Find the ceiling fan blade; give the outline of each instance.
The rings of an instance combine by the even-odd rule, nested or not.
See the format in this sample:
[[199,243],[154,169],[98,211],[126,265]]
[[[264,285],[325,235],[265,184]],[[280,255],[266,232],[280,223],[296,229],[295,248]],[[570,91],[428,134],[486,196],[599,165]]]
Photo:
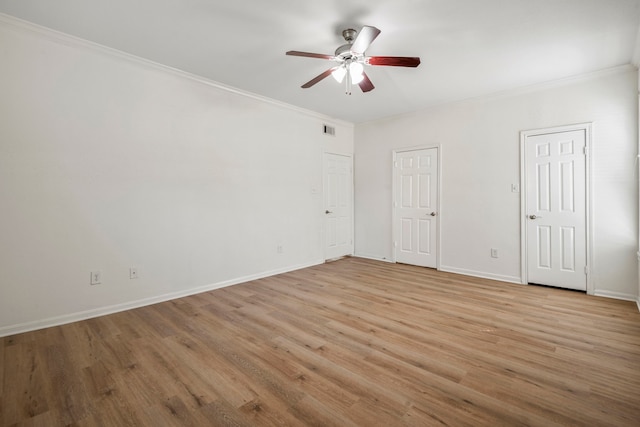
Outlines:
[[322,80],[330,75],[338,67],[334,67],[325,71],[300,87],[305,88],[309,88],[311,87]]
[[360,31],[357,36],[351,47],[351,51],[357,54],[363,54],[374,40],[381,32],[378,28],[370,26],[364,26]]
[[373,56],[366,58],[366,63],[370,65],[379,66],[392,66],[413,67],[417,67],[420,63],[420,57],[405,57],[383,56]]
[[372,83],[368,76],[363,71],[363,80],[357,84],[359,85],[359,86],[363,92],[368,92],[374,89],[375,87]]
[[330,55],[313,53],[297,51],[288,51],[285,55],[296,56],[315,58],[331,60],[334,59],[334,56]]

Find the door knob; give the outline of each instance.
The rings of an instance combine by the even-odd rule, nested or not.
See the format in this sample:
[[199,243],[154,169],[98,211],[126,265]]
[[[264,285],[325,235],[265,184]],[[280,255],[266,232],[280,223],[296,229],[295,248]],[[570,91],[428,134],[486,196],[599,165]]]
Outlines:
[[540,216],[537,216],[534,214],[530,215],[527,217],[532,220],[538,219],[543,217]]
[[433,217],[434,217],[438,214],[435,212],[431,212],[429,215]]
[[330,214],[334,212],[331,211],[327,210],[326,209],[325,214]]

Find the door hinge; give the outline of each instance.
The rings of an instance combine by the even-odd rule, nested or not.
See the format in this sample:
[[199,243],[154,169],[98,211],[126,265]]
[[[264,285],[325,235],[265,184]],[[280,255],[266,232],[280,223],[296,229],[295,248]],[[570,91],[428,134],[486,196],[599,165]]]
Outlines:
[[583,152],[586,156],[588,153],[588,147],[586,146],[584,147],[583,148]]
[[394,161],[394,167],[397,167],[395,168],[399,167],[399,162],[398,161]]
[[586,266],[585,265],[584,270],[585,275],[589,275],[590,274],[590,270],[588,266]]
[[393,245],[395,249],[396,247],[397,249],[397,242],[394,241]]

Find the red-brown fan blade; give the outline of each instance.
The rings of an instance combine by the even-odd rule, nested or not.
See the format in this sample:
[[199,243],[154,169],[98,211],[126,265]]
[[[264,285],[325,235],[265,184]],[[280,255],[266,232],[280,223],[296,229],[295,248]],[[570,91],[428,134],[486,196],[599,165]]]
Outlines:
[[296,56],[315,58],[331,60],[334,59],[334,56],[330,55],[313,53],[297,51],[288,51],[285,55]]
[[359,55],[363,54],[374,40],[381,32],[378,28],[370,26],[364,26],[358,34],[351,47],[351,51]]
[[383,56],[373,56],[367,58],[366,61],[369,65],[380,66],[392,66],[413,67],[417,67],[420,63],[420,57],[405,57]]
[[359,83],[358,84],[362,91],[364,92],[368,92],[374,89],[375,87],[372,83],[367,75],[363,71],[363,80]]
[[301,86],[303,88],[309,88],[311,87],[322,80],[330,75],[337,67],[333,67],[325,71],[319,75],[308,82]]

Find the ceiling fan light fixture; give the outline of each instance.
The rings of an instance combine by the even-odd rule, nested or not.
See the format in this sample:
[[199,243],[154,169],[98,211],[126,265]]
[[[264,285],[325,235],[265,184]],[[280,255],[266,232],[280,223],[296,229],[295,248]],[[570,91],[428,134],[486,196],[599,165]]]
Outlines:
[[352,83],[356,84],[360,83],[363,79],[364,78],[363,71],[364,73],[364,68],[362,64],[358,62],[352,62],[349,66],[349,71]]
[[341,65],[342,66],[338,67],[331,73],[334,78],[338,83],[342,82],[347,72],[345,66]]

